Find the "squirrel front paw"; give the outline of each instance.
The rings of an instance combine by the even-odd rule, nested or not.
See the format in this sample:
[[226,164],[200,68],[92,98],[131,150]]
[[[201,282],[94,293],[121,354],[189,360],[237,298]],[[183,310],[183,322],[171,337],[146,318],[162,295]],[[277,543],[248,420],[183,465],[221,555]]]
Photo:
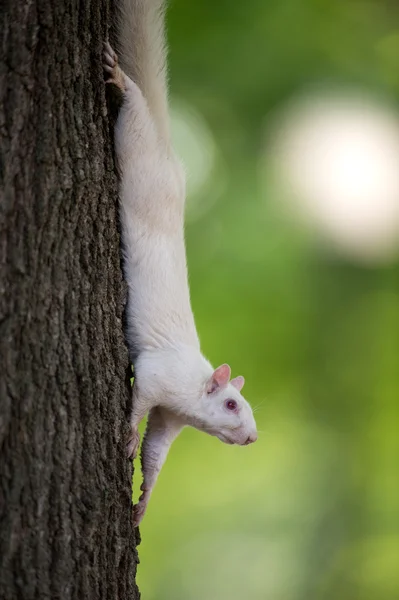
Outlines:
[[146,505],[144,505],[140,502],[134,506],[133,509],[133,525],[134,527],[138,527],[144,516],[145,511],[146,509]]
[[121,91],[125,91],[125,76],[118,64],[118,58],[116,54],[109,43],[110,42],[104,42],[103,49],[103,68],[106,74],[106,79],[105,83],[112,83],[116,85]]
[[[140,524],[144,516],[148,503],[150,496],[150,491],[144,491],[140,498],[138,502],[133,508],[133,526],[136,527]],[[145,486],[141,486],[142,491]]]
[[131,434],[128,440],[126,448],[127,453],[127,457],[130,458],[134,459],[136,458],[140,442],[140,435],[137,429],[138,428],[132,427]]

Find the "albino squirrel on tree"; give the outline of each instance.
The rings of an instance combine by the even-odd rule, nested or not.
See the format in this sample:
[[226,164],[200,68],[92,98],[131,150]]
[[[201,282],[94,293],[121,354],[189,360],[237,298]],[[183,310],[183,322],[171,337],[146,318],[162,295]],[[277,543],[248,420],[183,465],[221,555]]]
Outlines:
[[245,379],[240,376],[230,380],[231,370],[226,363],[214,369],[202,355],[190,302],[184,236],[185,179],[183,170],[171,146],[167,91],[167,74],[163,0],[120,0],[121,7],[117,43],[120,62],[109,44],[104,45],[104,67],[107,83],[114,83],[122,91],[123,101],[115,129],[115,147],[120,179],[120,215],[124,273],[128,288],[126,313],[128,346],[134,365],[133,408],[131,418],[131,435],[127,445],[128,456],[135,458],[140,441],[138,430],[139,423],[149,413],[147,426],[142,446],[142,465],[143,475],[142,494],[134,510],[134,525],[138,525],[143,517],[154,485],[172,443],[183,427],[189,425],[216,437],[228,444],[246,445],[257,440],[256,426],[251,407],[240,393]]

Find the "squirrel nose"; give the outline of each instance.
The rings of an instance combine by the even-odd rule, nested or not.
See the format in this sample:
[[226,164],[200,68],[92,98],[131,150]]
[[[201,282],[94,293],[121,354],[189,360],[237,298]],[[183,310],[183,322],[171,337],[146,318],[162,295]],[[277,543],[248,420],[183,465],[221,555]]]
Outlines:
[[257,432],[253,432],[253,433],[249,435],[244,445],[248,445],[257,441]]

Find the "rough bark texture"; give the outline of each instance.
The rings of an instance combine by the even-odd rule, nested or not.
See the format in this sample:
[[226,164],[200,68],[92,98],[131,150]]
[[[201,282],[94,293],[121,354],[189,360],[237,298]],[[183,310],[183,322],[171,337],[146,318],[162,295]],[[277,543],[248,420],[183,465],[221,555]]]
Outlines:
[[1,289],[0,337],[1,341],[0,472],[0,599],[137,599],[139,595],[135,582],[137,558],[131,507],[131,464],[125,459],[126,413],[129,404],[128,359],[122,328],[124,289],[120,265],[116,182],[101,63],[102,42],[108,31],[113,10],[107,0],[6,0],[1,9],[0,127],[1,131],[0,283]]

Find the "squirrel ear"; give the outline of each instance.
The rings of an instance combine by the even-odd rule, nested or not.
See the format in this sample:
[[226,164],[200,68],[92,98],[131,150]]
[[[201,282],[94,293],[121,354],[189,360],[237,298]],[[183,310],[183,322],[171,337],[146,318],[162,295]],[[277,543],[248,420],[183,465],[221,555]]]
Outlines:
[[218,389],[227,385],[229,381],[231,373],[231,370],[228,364],[223,364],[216,369],[207,383],[206,390],[208,394],[212,393],[218,390]]
[[242,389],[245,383],[245,380],[243,376],[238,376],[236,377],[230,381],[231,385],[233,385],[239,392]]

